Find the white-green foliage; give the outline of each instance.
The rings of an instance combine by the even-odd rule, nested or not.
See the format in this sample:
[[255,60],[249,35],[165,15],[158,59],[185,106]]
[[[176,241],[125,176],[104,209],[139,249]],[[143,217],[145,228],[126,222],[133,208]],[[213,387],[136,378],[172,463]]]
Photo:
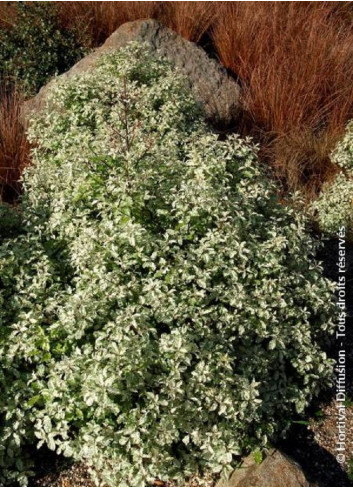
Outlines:
[[341,141],[337,145],[332,155],[332,161],[337,164],[344,169],[353,177],[353,121],[347,125],[345,134]]
[[321,230],[331,235],[336,235],[340,227],[345,226],[348,239],[353,240],[353,121],[347,127],[345,135],[335,149],[332,155],[332,161],[341,167],[342,171],[337,174],[333,180],[325,184],[317,200],[313,203],[312,208],[316,214],[319,225]]
[[343,173],[338,173],[332,182],[325,184],[318,198],[312,203],[312,208],[315,212],[321,230],[330,235],[336,236],[340,228],[344,226],[346,230],[346,235],[349,240],[353,240],[353,178]]
[[24,448],[33,441],[91,465],[98,479],[108,485],[148,485],[155,477],[181,482],[191,475],[201,476],[230,468],[236,456],[268,439],[286,428],[294,411],[301,412],[312,397],[329,381],[333,370],[322,349],[332,325],[332,287],[321,275],[321,266],[314,260],[315,246],[295,212],[278,205],[273,188],[259,169],[253,146],[235,136],[223,142],[208,132],[199,109],[180,76],[169,67],[147,57],[142,49],[133,45],[118,53],[109,55],[93,74],[85,74],[53,89],[49,110],[32,124],[31,135],[38,145],[33,154],[35,164],[25,173],[22,235],[0,247],[1,299],[1,436],[3,479],[24,478]]

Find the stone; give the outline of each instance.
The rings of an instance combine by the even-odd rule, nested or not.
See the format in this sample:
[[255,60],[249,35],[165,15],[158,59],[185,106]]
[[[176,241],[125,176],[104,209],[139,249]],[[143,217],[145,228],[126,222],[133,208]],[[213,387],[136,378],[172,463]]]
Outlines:
[[25,102],[23,109],[24,118],[28,118],[32,112],[39,111],[45,105],[46,95],[51,86],[58,79],[65,79],[81,73],[93,70],[97,62],[104,54],[121,48],[131,41],[136,41],[147,44],[152,54],[159,58],[167,60],[185,74],[195,95],[203,104],[207,119],[220,126],[227,126],[236,120],[241,110],[239,85],[228,74],[225,68],[218,62],[207,55],[205,51],[192,42],[186,40],[170,29],[165,27],[156,20],[149,19],[130,22],[123,24],[109,37],[103,45],[76,63],[70,70],[49,82],[35,97]]
[[245,458],[241,466],[235,470],[227,480],[221,480],[215,485],[218,487],[309,487],[309,484],[300,466],[295,462],[276,449],[272,449],[265,459],[260,464],[256,464],[253,454]]

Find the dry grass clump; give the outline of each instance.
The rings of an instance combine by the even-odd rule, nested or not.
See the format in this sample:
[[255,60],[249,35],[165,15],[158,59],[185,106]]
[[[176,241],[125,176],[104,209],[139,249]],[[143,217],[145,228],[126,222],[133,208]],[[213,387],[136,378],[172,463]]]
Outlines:
[[5,1],[7,2],[1,2],[0,5],[0,29],[7,28],[14,26],[16,21],[17,11],[16,7],[15,2]]
[[352,111],[353,97],[353,89],[351,79],[347,74],[353,73],[353,63],[352,50],[353,33],[350,27],[338,24],[337,7],[326,2],[285,2],[222,2],[213,30],[213,40],[219,56],[224,65],[240,78],[245,88],[248,105],[256,124],[264,130],[282,133],[304,124],[316,128],[346,121],[348,113]]
[[18,196],[21,186],[19,181],[21,173],[23,169],[29,161],[29,151],[30,147],[26,137],[25,129],[21,121],[21,108],[23,100],[21,94],[14,89],[10,91],[1,88],[0,93],[0,201],[12,202]]
[[220,59],[242,82],[245,104],[252,121],[252,130],[259,129],[266,142],[275,141],[270,146],[271,160],[277,174],[284,178],[288,186],[293,189],[310,186],[310,191],[331,172],[329,155],[337,136],[353,113],[353,36],[352,25],[343,14],[347,12],[347,6],[338,7],[337,2],[222,2],[216,21],[212,29],[212,38]]
[[159,11],[159,20],[185,38],[194,42],[199,42],[205,33],[209,30],[217,15],[217,11],[220,3],[216,2],[198,1],[200,2],[176,1],[170,2],[162,2],[163,4]]
[[180,1],[172,2],[150,1],[123,2],[103,1],[76,1],[72,2],[57,2],[60,15],[64,25],[81,29],[86,35],[88,44],[92,47],[98,46],[123,23],[140,19],[151,18],[157,19],[189,40],[198,42],[214,20],[217,8],[215,2],[192,2]]
[[87,44],[91,47],[96,47],[103,43],[107,37],[111,35],[118,27],[126,22],[140,19],[155,18],[159,16],[160,2],[154,1],[139,1],[133,2],[125,1],[121,2],[107,1],[75,1],[71,2],[57,2],[59,13],[64,26],[81,30],[86,39]]
[[264,144],[262,148],[263,159],[272,166],[274,175],[282,184],[283,191],[300,189],[305,190],[305,196],[309,200],[315,196],[322,185],[322,183],[332,178],[338,170],[336,166],[331,163],[330,158],[330,153],[339,139],[340,133],[332,133],[329,131],[323,131],[317,134],[307,127],[299,128],[280,135],[271,140],[268,145]]

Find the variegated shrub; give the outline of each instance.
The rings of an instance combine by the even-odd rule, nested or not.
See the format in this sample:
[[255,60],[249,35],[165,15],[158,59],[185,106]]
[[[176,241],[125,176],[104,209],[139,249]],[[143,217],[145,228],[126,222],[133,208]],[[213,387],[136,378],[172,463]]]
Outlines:
[[36,144],[32,165],[24,176],[25,194],[20,209],[23,224],[20,236],[4,242],[0,248],[1,292],[1,411],[0,460],[4,480],[25,482],[27,446],[37,443],[89,465],[98,481],[110,485],[145,485],[157,478],[182,484],[189,476],[202,477],[230,469],[240,455],[283,432],[295,412],[302,412],[314,395],[331,380],[332,366],[322,349],[332,328],[332,287],[322,276],[321,267],[314,258],[316,246],[305,231],[305,223],[294,211],[278,204],[274,188],[258,166],[255,147],[235,135],[223,142],[209,132],[202,118],[202,112],[177,72],[144,54],[144,49],[132,45],[120,52],[108,55],[94,73],[82,75],[53,89],[47,112],[32,122],[31,137]]
[[346,230],[346,235],[349,240],[353,242],[353,121],[348,125],[344,136],[335,149],[332,155],[332,161],[338,165],[342,170],[337,174],[333,180],[328,182],[324,185],[318,198],[312,205],[312,210],[314,211],[321,230],[333,236],[337,235],[340,228],[344,226]]

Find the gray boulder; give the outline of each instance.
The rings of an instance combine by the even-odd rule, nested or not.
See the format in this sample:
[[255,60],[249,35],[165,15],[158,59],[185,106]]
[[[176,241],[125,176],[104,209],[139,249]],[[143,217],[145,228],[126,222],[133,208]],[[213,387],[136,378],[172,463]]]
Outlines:
[[218,487],[309,487],[309,484],[300,466],[290,459],[283,455],[280,451],[272,449],[261,464],[257,464],[252,454],[245,458],[241,466],[232,473],[229,479],[220,481],[215,485]]
[[[203,104],[207,118],[221,125],[228,125],[236,119],[240,112],[240,89],[238,84],[228,75],[226,70],[216,60],[209,58],[205,51],[193,43],[186,40],[171,30],[165,27],[155,20],[142,20],[127,23],[118,28],[106,41],[102,46],[82,59],[67,72],[59,76],[59,79],[72,77],[77,74],[92,70],[101,56],[110,51],[116,50],[124,46],[131,41],[138,41],[147,43],[152,53],[157,57],[167,60],[182,71],[187,76],[191,87],[196,96]],[[25,118],[29,117],[31,112],[40,110],[44,105],[48,90],[57,79],[53,79],[33,98],[24,104],[24,114]]]

